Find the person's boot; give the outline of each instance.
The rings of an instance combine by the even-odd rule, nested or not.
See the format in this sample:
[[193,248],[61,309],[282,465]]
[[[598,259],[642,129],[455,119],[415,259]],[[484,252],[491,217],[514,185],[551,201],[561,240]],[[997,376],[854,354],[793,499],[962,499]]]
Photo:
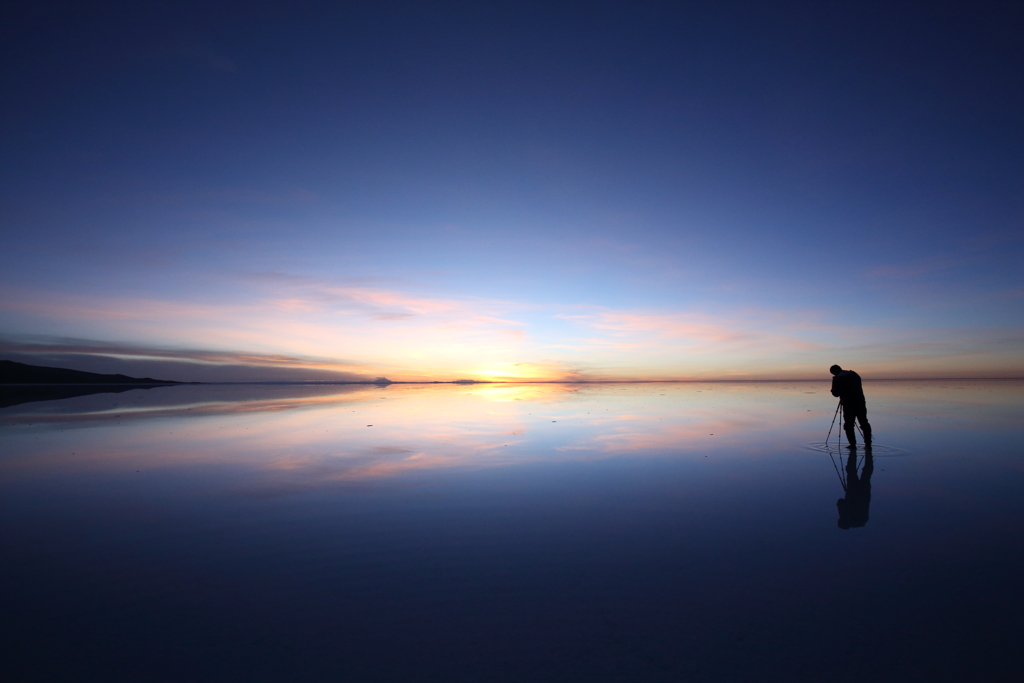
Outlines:
[[856,433],[855,428],[851,425],[845,429],[848,441],[848,448],[856,448]]
[[866,446],[870,446],[872,442],[872,432],[870,424],[864,424],[862,426],[864,438]]

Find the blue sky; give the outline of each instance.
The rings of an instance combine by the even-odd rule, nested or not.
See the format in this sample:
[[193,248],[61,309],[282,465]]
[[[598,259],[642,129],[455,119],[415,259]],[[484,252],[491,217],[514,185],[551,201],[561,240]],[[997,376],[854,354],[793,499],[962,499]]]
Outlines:
[[187,379],[439,378],[648,379],[815,377],[836,362],[875,377],[1024,376],[1024,286],[1022,282],[1024,13],[1012,3],[681,3],[656,2],[43,4],[5,10],[0,203],[0,353],[15,360]]

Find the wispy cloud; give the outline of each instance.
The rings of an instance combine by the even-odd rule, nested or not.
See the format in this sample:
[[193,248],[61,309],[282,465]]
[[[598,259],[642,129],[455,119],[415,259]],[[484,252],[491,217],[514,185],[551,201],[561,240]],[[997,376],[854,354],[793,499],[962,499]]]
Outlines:
[[416,295],[393,287],[365,284],[341,284],[283,273],[272,273],[249,274],[245,279],[259,285],[275,304],[294,309],[339,313],[364,314],[379,320],[391,320],[423,316],[451,322],[480,322],[504,324],[513,326],[521,324],[504,316],[508,310],[524,307],[520,304],[476,298],[457,298]]
[[308,367],[337,367],[352,369],[360,367],[358,363],[339,361],[335,359],[302,357],[292,355],[218,351],[198,349],[172,349],[150,346],[121,344],[88,340],[55,338],[32,341],[21,341],[0,339],[0,353],[44,353],[87,354],[160,359],[182,360],[200,363],[228,363],[267,366]]
[[29,339],[0,338],[0,354],[3,358],[29,363],[73,368],[100,373],[118,373],[182,381],[300,381],[317,380],[354,381],[371,379],[379,369],[343,359],[307,357],[283,354],[272,354],[237,351],[224,351],[196,348],[165,348],[151,345],[115,343],[80,339],[34,337]]
[[38,357],[91,358],[89,369],[118,367],[118,371],[154,376],[188,367],[193,378],[203,365],[208,378],[214,367],[238,379],[371,377],[384,375],[393,379],[594,380],[607,379],[816,378],[835,362],[885,376],[1015,375],[1024,372],[1021,331],[976,329],[898,329],[837,324],[821,311],[723,310],[719,312],[545,304],[437,295],[421,285],[344,280],[335,282],[279,273],[262,273],[237,279],[242,291],[229,300],[161,299],[128,296],[68,295],[24,290],[3,292],[0,310],[10,334],[0,352]]
[[[805,324],[787,334],[772,331],[778,324],[778,320],[765,320],[763,315],[750,315],[744,319],[737,316],[714,316],[681,312],[648,312],[602,311],[594,314],[562,316],[577,323],[608,334],[603,338],[593,339],[594,343],[626,348],[663,347],[681,352],[734,351],[756,347],[763,350],[767,347],[795,350],[817,348],[806,338],[810,327]],[[819,332],[822,328],[816,327],[814,331]]]

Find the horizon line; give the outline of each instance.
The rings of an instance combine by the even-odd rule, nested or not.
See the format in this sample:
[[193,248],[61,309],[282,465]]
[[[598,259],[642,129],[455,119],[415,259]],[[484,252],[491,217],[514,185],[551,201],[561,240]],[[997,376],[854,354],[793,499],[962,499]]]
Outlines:
[[[388,386],[394,384],[410,385],[417,384],[457,384],[461,385],[484,384],[625,384],[648,383],[722,383],[745,382],[813,382],[831,381],[831,377],[824,378],[794,378],[744,379],[740,378],[639,380],[409,380],[389,380],[385,382],[366,380],[274,380],[174,382],[180,385],[361,385]],[[928,377],[924,378],[906,377],[884,378],[862,378],[864,382],[886,381],[1005,381],[1024,380],[1024,376],[1007,376],[1005,377]]]

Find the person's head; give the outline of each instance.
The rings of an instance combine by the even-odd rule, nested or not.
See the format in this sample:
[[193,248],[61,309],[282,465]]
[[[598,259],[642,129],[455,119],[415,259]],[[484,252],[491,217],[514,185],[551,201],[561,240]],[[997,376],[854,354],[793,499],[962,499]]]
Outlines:
[[832,375],[836,375],[841,372],[842,372],[842,368],[839,365],[835,364],[837,365],[832,365],[830,368],[830,372]]

